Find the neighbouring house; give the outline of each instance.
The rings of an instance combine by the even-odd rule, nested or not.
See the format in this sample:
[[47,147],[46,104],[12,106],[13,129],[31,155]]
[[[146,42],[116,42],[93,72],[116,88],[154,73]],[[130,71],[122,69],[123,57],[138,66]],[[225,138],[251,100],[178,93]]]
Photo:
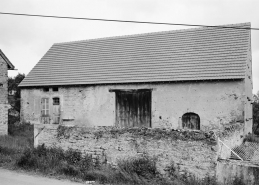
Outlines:
[[21,118],[34,124],[56,124],[90,126],[146,127],[155,127],[199,129],[206,131],[219,128],[225,124],[239,122],[244,123],[246,133],[252,132],[252,68],[251,45],[251,33],[249,29],[236,29],[227,27],[250,28],[250,23],[228,25],[221,27],[207,27],[113,37],[61,43],[57,43],[53,45],[19,85],[21,89]]
[[14,70],[14,66],[0,49],[0,135],[4,135],[8,134],[8,110],[10,107],[9,103],[8,102],[8,70]]

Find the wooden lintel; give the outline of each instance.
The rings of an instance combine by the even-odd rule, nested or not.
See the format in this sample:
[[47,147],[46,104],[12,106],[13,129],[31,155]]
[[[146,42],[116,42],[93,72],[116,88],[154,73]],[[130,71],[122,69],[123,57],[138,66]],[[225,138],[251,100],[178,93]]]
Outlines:
[[109,89],[109,92],[140,92],[151,91],[154,89]]

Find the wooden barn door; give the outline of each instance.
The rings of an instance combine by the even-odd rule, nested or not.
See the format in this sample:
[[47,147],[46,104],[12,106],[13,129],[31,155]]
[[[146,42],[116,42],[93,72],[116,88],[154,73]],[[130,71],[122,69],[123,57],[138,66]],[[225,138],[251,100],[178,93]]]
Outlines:
[[120,127],[151,127],[151,91],[149,90],[133,90],[131,91],[116,91],[116,125]]

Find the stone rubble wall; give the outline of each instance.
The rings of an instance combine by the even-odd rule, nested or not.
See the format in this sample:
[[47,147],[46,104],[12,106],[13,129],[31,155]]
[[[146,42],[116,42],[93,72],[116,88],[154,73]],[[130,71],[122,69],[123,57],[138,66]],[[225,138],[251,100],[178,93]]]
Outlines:
[[0,135],[7,135],[8,133],[8,114],[9,104],[0,104]]
[[166,169],[173,161],[174,164],[179,166],[180,173],[189,172],[200,178],[204,177],[207,175],[214,176],[215,174],[217,153],[217,147],[215,141],[203,132],[180,131],[176,131],[161,129],[145,129],[138,128],[118,129],[114,129],[114,127],[69,127],[54,125],[48,125],[34,124],[35,143],[35,147],[39,145],[44,144],[49,147],[60,147],[64,149],[75,149],[80,151],[84,154],[91,154],[94,160],[98,158],[101,162],[104,162],[115,164],[119,160],[137,157],[141,155],[148,155],[148,156],[157,158],[157,167],[162,174],[166,174]]
[[6,63],[2,57],[0,55],[0,135],[6,135],[8,132],[8,110],[9,106],[8,101],[8,76],[7,72],[8,68]]
[[0,84],[3,84],[0,87],[0,104],[4,104],[8,103],[8,69],[7,64],[1,56],[0,57]]

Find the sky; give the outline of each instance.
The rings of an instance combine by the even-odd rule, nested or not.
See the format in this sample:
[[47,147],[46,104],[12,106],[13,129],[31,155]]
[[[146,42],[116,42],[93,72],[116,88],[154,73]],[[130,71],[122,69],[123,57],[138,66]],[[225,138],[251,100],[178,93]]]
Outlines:
[[[0,12],[52,15],[61,16],[113,19],[140,21],[163,22],[186,24],[213,25],[219,25],[251,22],[252,27],[259,28],[259,0],[0,0]],[[23,73],[27,75],[30,71],[54,43],[98,38],[114,36],[172,30],[194,28],[191,27],[160,25],[106,22],[47,18],[29,17],[6,15],[0,15],[0,48],[14,65],[17,70],[13,71],[9,71],[9,76],[14,76],[19,73]],[[259,31],[251,31],[253,76],[253,93],[259,92]]]

